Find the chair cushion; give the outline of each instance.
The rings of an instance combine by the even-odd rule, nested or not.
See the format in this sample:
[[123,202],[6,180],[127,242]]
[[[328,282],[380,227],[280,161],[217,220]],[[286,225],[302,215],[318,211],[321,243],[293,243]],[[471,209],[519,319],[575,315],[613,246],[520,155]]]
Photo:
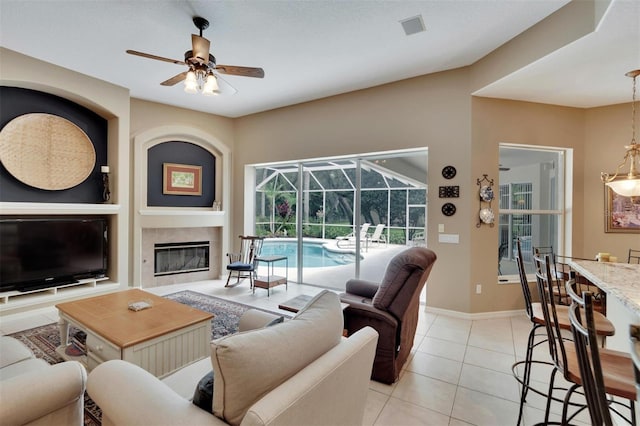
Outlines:
[[44,374],[46,374],[46,370],[52,366],[42,359],[38,358],[30,358],[20,362],[14,363],[5,367],[0,370],[0,381],[6,380],[28,373],[35,371],[42,370]]
[[276,326],[239,333],[212,341],[212,362],[215,379],[214,383],[213,410],[214,414],[232,425],[238,425],[249,408],[265,395],[322,355],[341,341],[343,325],[342,309],[337,294],[325,290],[312,299],[293,319]]
[[227,270],[244,271],[251,271],[254,269],[254,265],[240,262],[234,262],[228,265],[227,266]]
[[0,368],[3,368],[12,364],[32,358],[34,358],[34,356],[30,349],[17,339],[7,336],[0,336]]

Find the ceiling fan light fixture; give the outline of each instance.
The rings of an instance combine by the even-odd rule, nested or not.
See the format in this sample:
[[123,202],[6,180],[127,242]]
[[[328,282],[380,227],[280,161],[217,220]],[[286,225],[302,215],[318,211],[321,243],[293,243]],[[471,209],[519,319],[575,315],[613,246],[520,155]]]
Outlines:
[[[636,164],[640,161],[640,148],[636,142],[635,137],[635,110],[636,102],[635,98],[636,92],[636,79],[640,74],[640,69],[628,72],[624,75],[633,78],[632,105],[632,136],[630,145],[625,145],[626,152],[624,157],[624,161],[618,166],[614,175],[612,177],[609,173],[601,172],[601,180],[616,193],[628,197],[640,197],[640,173]],[[626,164],[628,160],[630,163],[628,173],[625,178],[617,179],[622,169]]]
[[200,35],[191,34],[192,48],[184,53],[184,60],[177,60],[133,50],[125,50],[128,54],[179,65],[187,66],[189,70],[180,73],[160,83],[163,86],[173,86],[180,82],[184,81],[184,91],[191,94],[201,93],[208,96],[217,95],[230,95],[237,93],[236,89],[219,76],[219,74],[258,78],[264,78],[264,70],[260,68],[231,65],[217,65],[215,57],[210,52],[210,41],[203,37],[203,30],[209,27],[209,21],[197,16],[192,19],[194,24],[200,31]]
[[217,81],[217,79],[213,73],[209,73],[206,78],[206,81],[203,87],[202,91],[203,95],[210,96],[219,94],[219,87]]
[[198,92],[198,84],[195,72],[192,70],[187,73],[184,83],[184,90],[187,94],[188,93],[194,94]]

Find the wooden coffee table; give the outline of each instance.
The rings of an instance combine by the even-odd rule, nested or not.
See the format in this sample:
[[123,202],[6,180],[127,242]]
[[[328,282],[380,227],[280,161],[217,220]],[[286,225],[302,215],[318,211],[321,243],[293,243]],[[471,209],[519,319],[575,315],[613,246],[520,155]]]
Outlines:
[[[63,358],[81,360],[89,371],[102,362],[113,359],[121,359],[138,365],[158,377],[163,377],[187,365],[210,355],[211,327],[212,314],[188,306],[138,289],[124,291],[58,304],[61,345],[56,350]],[[78,357],[69,356],[65,350],[70,343],[69,328],[70,324],[86,332],[86,355]],[[153,307],[138,311],[128,309],[129,303],[138,301],[148,301]]]

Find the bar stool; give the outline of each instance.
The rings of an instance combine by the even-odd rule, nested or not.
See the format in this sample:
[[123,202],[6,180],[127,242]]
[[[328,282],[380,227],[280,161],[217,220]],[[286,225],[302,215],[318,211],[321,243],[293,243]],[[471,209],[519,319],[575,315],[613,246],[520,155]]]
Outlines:
[[[634,366],[634,375],[636,383],[636,402],[640,402],[640,325],[633,324],[629,326],[630,330],[631,349],[630,353]],[[636,404],[636,417],[638,417],[638,409],[640,406],[640,404]]]
[[[580,377],[580,381],[589,412],[592,425],[613,425],[611,410],[621,416],[616,407],[621,406],[630,409],[630,419],[624,419],[631,424],[636,424],[634,405],[636,396],[635,383],[631,376],[634,367],[630,356],[626,353],[605,349],[599,349],[595,330],[593,293],[584,290],[581,298],[576,292],[576,282],[568,282],[567,287],[567,293],[572,301],[569,312],[576,356]],[[630,400],[628,406],[609,398],[607,394],[618,396]],[[569,392],[565,401],[571,397]]]
[[[554,367],[550,377],[544,423],[549,424],[550,405],[552,400],[563,402],[563,408],[561,424],[566,424],[588,406],[571,402],[572,395],[582,386],[582,382],[576,350],[572,347],[567,349],[564,343],[565,339],[562,335],[559,325],[558,314],[552,293],[552,282],[549,255],[544,258],[534,257],[536,264],[536,278],[545,320],[545,325],[547,332],[547,340]],[[632,405],[636,395],[634,385],[631,381],[631,369],[625,379],[625,373],[620,374],[619,365],[625,365],[625,362],[630,362],[630,357],[625,358],[618,352],[605,349],[600,349],[601,365],[606,390],[609,395],[630,399]],[[558,371],[562,374],[565,380],[572,384],[568,389],[555,387],[555,378]],[[554,390],[566,390],[563,400],[553,397]],[[568,416],[569,406],[579,407],[572,415]],[[567,285],[567,289],[575,287],[575,281],[570,281]],[[635,417],[632,410],[632,424],[635,424]],[[597,349],[597,343],[593,349]]]
[[[534,302],[531,293],[525,270],[520,240],[516,240],[517,253],[516,262],[518,266],[519,276],[525,303],[525,310],[532,326],[528,338],[525,360],[514,363],[512,369],[515,378],[519,381],[522,386],[518,420],[517,425],[519,425],[523,415],[524,405],[530,386],[531,369],[533,364],[553,365],[552,362],[533,360],[533,351],[537,346],[546,342],[546,338],[535,343],[536,336],[546,336],[545,333],[537,333],[538,329],[544,328],[546,323],[542,307],[540,302]],[[595,313],[597,334],[601,337],[604,346],[605,337],[614,335],[615,327],[603,314]],[[556,309],[558,313],[558,321],[560,329],[567,330],[571,329],[568,313],[568,306],[561,305],[557,305]],[[524,371],[522,379],[520,379],[517,370],[521,365],[524,365]],[[534,392],[546,397],[548,395],[533,389]]]

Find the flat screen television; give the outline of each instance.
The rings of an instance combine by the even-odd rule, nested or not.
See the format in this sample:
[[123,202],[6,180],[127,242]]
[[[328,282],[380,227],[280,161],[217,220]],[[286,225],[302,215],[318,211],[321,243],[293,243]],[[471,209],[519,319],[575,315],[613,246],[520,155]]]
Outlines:
[[105,277],[107,267],[107,219],[102,217],[5,217],[0,218],[0,292],[13,290],[26,291],[52,287],[75,282],[81,279]]

